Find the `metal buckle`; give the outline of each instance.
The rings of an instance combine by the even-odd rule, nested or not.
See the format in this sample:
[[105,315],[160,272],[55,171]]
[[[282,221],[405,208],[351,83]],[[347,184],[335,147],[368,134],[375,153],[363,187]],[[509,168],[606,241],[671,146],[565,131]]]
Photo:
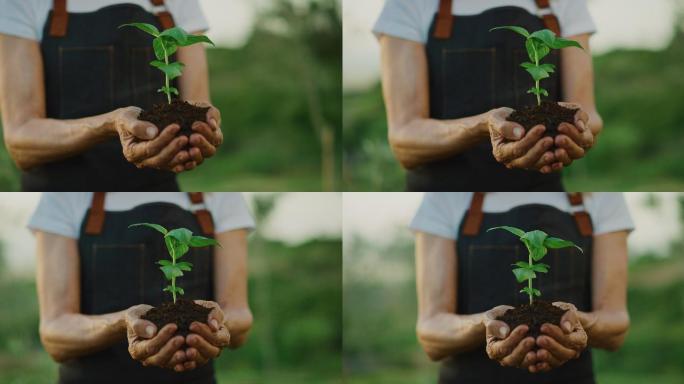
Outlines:
[[152,13],[156,15],[157,14],[168,11],[166,4],[165,3],[161,5],[152,5]]
[[208,209],[206,207],[206,205],[203,201],[202,203],[196,203],[198,204],[192,203],[191,203],[190,207],[190,211],[194,213],[198,211],[204,210]]
[[541,18],[542,18],[547,15],[552,15],[553,13],[552,9],[549,7],[545,8],[539,8],[537,11],[537,16]]

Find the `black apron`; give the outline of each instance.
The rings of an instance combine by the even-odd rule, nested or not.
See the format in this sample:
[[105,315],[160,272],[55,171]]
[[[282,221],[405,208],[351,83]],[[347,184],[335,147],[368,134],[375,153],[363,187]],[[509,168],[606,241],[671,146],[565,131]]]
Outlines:
[[[449,26],[450,38],[435,37],[440,12],[436,15],[431,26],[426,48],[429,75],[430,117],[441,120],[456,119],[480,114],[499,107],[510,107],[515,109],[536,103],[536,97],[526,92],[533,84],[529,74],[519,65],[528,60],[523,37],[509,31],[488,31],[493,27],[505,25],[518,25],[532,32],[545,28],[544,21],[520,7],[504,7],[494,8],[477,15],[467,16],[451,16],[450,1],[442,1],[448,4],[449,16],[453,18],[453,26]],[[558,173],[544,175],[539,172],[507,168],[493,158],[491,142],[487,139],[462,153],[451,157],[422,165],[407,172],[407,190],[412,191],[562,191],[563,187]],[[554,51],[545,58],[544,62],[556,65],[557,71],[552,77],[543,81],[542,86],[550,92],[546,100],[561,101],[560,79],[561,75],[559,51]]]
[[[55,10],[51,10],[44,27],[41,48],[44,66],[46,101],[46,117],[57,119],[75,119],[107,113],[122,107],[137,106],[147,110],[155,103],[166,101],[164,96],[156,91],[164,82],[163,73],[149,66],[149,62],[155,59],[152,47],[152,38],[143,32],[132,28],[117,28],[123,24],[133,22],[145,22],[160,27],[157,17],[137,5],[121,4],[102,8],[94,12],[68,14],[68,30],[64,37],[52,36],[50,29]],[[38,166],[22,173],[22,191],[179,191],[174,173],[147,168],[139,169],[124,158],[119,138],[115,136],[76,156]]]
[[[551,249],[542,262],[550,265],[549,273],[540,275],[534,282],[534,287],[542,292],[540,299],[551,302],[562,301],[574,304],[581,311],[592,311],[591,290],[592,237],[590,229],[583,228],[575,217],[571,214],[546,205],[523,205],[501,213],[482,213],[482,200],[477,205],[476,198],[461,224],[457,244],[457,259],[458,287],[456,312],[460,314],[482,313],[499,305],[515,306],[528,302],[527,295],[518,291],[522,288],[511,273],[511,264],[521,260],[526,261],[528,252],[517,237],[498,231],[486,232],[489,228],[505,225],[518,227],[526,231],[540,229],[553,236],[573,241],[583,249],[584,254],[573,248]],[[450,357],[441,364],[439,384],[475,383],[488,384],[528,384],[595,384],[590,348],[581,353],[580,357],[546,373],[530,373],[519,368],[501,367],[498,362],[487,358],[484,343],[480,348]],[[469,218],[480,216],[479,223],[474,225]],[[575,208],[582,208],[581,199]],[[587,212],[581,212],[589,220]]]
[[[103,314],[121,311],[138,304],[158,305],[172,300],[170,294],[161,290],[168,284],[156,263],[160,259],[167,258],[167,252],[162,235],[150,228],[127,228],[132,223],[151,222],[160,224],[168,229],[184,227],[197,234],[210,235],[203,232],[196,215],[171,203],[154,203],[144,204],[127,211],[104,212],[104,218],[99,236],[88,229],[90,219],[98,208],[94,202],[83,221],[78,243],[80,262],[81,296],[81,313],[86,314]],[[138,361],[133,360],[128,351],[128,344],[125,338],[120,342],[105,350],[60,364],[59,373],[59,384],[66,384],[118,383],[135,384],[163,383],[174,384],[214,384],[213,361],[194,370],[180,373],[156,367],[145,367]],[[201,248],[191,248],[183,260],[193,263],[193,270],[178,280],[185,292],[183,298],[192,299],[214,300],[213,277],[213,247]]]

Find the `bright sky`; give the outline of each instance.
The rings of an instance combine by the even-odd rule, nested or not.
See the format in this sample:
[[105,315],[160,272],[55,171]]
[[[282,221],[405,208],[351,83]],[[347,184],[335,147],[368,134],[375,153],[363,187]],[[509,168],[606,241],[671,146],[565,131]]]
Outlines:
[[[589,8],[599,31],[592,38],[591,43],[594,53],[600,53],[619,48],[634,48],[661,49],[667,46],[673,35],[673,27],[675,19],[675,4],[678,0],[589,0]],[[371,31],[373,25],[381,10],[385,0],[343,0],[343,55],[344,85],[345,89],[361,89],[373,84],[377,81],[379,73],[379,53],[377,41]]]
[[[264,235],[270,239],[282,241],[291,244],[297,244],[317,237],[340,238],[342,225],[341,216],[342,193],[287,193],[281,195],[276,206],[266,222],[256,223]],[[40,197],[40,193],[0,193],[0,242],[3,247],[3,253],[9,266],[9,270],[15,274],[25,275],[33,272],[35,261],[35,245],[34,236],[25,228],[29,218],[35,208]],[[246,198],[250,203],[255,193],[245,193]]]

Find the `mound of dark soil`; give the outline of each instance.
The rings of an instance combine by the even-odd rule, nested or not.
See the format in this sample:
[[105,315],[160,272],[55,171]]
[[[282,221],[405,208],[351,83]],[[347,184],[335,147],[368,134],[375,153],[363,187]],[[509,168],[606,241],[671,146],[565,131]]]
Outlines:
[[170,104],[166,103],[154,104],[151,109],[142,111],[138,117],[139,120],[149,121],[155,125],[161,130],[171,124],[178,124],[181,128],[178,135],[182,135],[189,136],[193,133],[192,128],[192,124],[197,121],[206,122],[206,114],[210,107],[200,107],[181,100],[175,99]]
[[545,136],[555,137],[558,133],[557,128],[563,121],[574,125],[576,109],[567,108],[552,102],[544,101],[539,105],[527,106],[513,112],[507,117],[507,121],[515,122],[523,126],[526,131],[537,125],[544,125],[546,129]]
[[534,301],[532,305],[526,303],[512,309],[507,310],[504,314],[496,319],[505,322],[509,327],[512,332],[518,325],[527,324],[529,328],[527,336],[536,337],[541,334],[540,328],[544,323],[548,323],[556,325],[560,325],[560,321],[566,310],[556,307],[547,301]]
[[165,324],[173,323],[177,325],[178,329],[176,333],[185,336],[189,333],[189,327],[192,322],[196,321],[202,323],[206,323],[211,309],[197,304],[190,300],[184,299],[178,299],[175,304],[171,302],[164,303],[160,306],[151,309],[140,318],[150,321],[156,325],[157,329],[161,329]]

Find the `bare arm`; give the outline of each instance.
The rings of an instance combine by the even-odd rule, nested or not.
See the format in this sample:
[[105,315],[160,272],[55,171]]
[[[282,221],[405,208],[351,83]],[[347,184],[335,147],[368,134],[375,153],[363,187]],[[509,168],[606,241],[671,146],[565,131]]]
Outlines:
[[593,289],[593,311],[588,313],[579,312],[582,325],[585,329],[588,336],[588,344],[594,347],[612,350],[616,350],[622,345],[630,324],[627,308],[627,231],[622,231],[595,236],[593,249],[594,253],[592,277]]
[[456,304],[456,259],[455,242],[456,241],[420,232],[416,236],[416,267],[418,302],[418,312],[417,333],[419,341],[428,356],[433,360],[439,360],[450,355],[472,349],[485,343],[484,313],[479,314],[463,315],[455,314]]
[[126,324],[123,311],[104,315],[84,315],[80,313],[80,287],[79,258],[76,240],[58,235],[37,231],[37,286],[40,309],[40,338],[46,350],[54,360],[61,362],[98,351],[126,338]]

